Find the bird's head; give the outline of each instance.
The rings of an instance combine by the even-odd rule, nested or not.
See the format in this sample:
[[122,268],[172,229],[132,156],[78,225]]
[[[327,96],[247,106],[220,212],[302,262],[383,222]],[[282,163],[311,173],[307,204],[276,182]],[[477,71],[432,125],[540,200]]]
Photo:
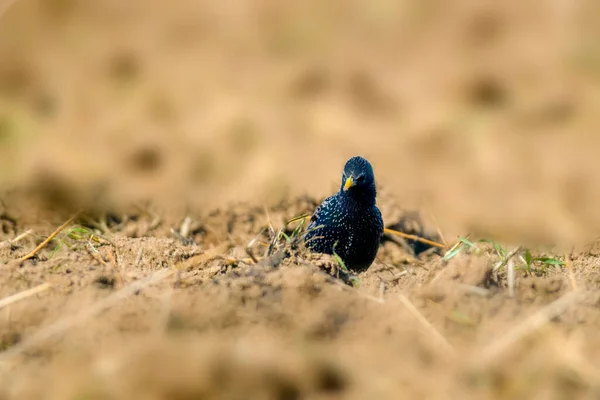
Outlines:
[[376,188],[373,170],[371,164],[364,157],[356,156],[349,159],[345,164],[342,177],[341,190],[345,194],[357,199],[370,203],[374,203],[376,196]]

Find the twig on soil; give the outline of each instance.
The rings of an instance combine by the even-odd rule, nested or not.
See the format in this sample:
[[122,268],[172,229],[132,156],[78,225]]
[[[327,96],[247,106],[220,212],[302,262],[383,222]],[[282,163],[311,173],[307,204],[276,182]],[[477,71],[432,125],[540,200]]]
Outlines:
[[63,230],[70,224],[72,223],[79,214],[78,212],[70,218],[57,229],[33,250],[29,253],[22,257],[17,260],[21,262],[33,257]]
[[580,298],[581,293],[578,291],[572,291],[544,307],[511,330],[499,339],[492,343],[483,350],[480,360],[485,363],[496,360],[511,347],[532,333],[540,328],[565,311],[569,306]]
[[508,291],[509,297],[514,297],[515,293],[514,294],[515,284],[515,268],[514,263],[512,259],[510,259],[507,264],[507,277]]
[[569,273],[569,277],[571,282],[571,285],[574,290],[577,290],[578,286],[574,275],[574,271],[572,261],[569,255],[565,253],[565,264]]
[[162,217],[159,215],[155,214],[153,219],[150,223],[148,227],[149,230],[151,231],[157,228],[162,222]]
[[19,235],[13,239],[6,240],[0,243],[0,248],[3,247],[12,246],[14,245],[25,238],[33,233],[33,230],[27,230]]
[[144,248],[142,247],[140,247],[140,248],[137,255],[135,263],[136,268],[137,266],[138,268],[142,260],[144,252]]
[[0,367],[10,368],[9,362],[15,357],[43,342],[59,334],[113,306],[122,300],[131,295],[146,287],[156,283],[174,274],[176,270],[170,269],[165,269],[142,280],[136,282],[124,288],[86,308],[74,315],[61,319],[53,324],[38,331],[21,342],[0,355]]
[[109,261],[110,265],[114,271],[117,284],[120,286],[124,285],[123,284],[123,280],[120,271],[120,266],[118,262],[118,256],[116,248],[113,249],[115,255],[112,254],[114,253],[108,252],[107,259],[108,257]]
[[254,255],[251,248],[250,247],[246,247],[245,250],[246,254],[249,256],[253,263],[258,263],[258,260]]
[[183,244],[186,244],[187,240],[187,239],[180,234],[176,229],[172,228],[170,228],[170,231],[173,236]]
[[433,246],[445,249],[446,247],[445,245],[414,235],[407,234],[402,232],[387,228],[385,228],[384,233],[390,234],[402,237],[406,239],[417,241]]
[[186,216],[182,223],[180,227],[179,233],[184,239],[188,239],[189,234],[192,221],[192,219],[188,216]]
[[175,270],[182,271],[192,267],[198,264],[202,264],[210,261],[220,256],[228,250],[230,249],[231,245],[230,243],[223,243],[223,244],[208,250],[201,254],[196,255],[189,258],[177,264],[172,268]]
[[410,273],[409,271],[405,269],[405,270],[400,272],[396,274],[389,280],[386,282],[397,282],[405,275],[411,274]]
[[[379,271],[385,271],[389,272],[393,277],[389,280],[384,280],[380,278],[382,282],[394,282],[399,280],[402,276],[410,274],[415,274],[410,272],[404,264],[400,264],[399,266],[395,265],[391,266],[384,262],[378,257],[376,259],[383,267]],[[419,265],[420,261],[415,259],[407,258],[407,262]],[[402,267],[403,271],[397,271]]]
[[101,256],[95,251],[90,248],[91,247],[85,246],[85,249],[92,258],[102,265],[106,266],[107,264],[107,262],[103,260]]
[[446,249],[448,246],[447,241],[446,241],[444,236],[434,215],[430,210],[429,212],[430,218],[431,218],[433,222],[436,226],[436,229],[439,237],[442,243],[445,247]]
[[268,225],[269,229],[269,233],[270,235],[274,233],[275,232],[273,227],[271,219],[270,214],[266,205],[263,205],[264,209],[265,215],[267,218]]
[[408,310],[423,326],[446,352],[451,355],[455,355],[456,353],[455,349],[439,331],[422,315],[414,305],[407,297],[402,294],[398,294],[398,297],[403,304]]
[[500,261],[495,265],[494,266],[492,272],[496,272],[499,269],[506,265],[510,259],[522,249],[522,246],[518,246],[509,253]]
[[26,298],[42,292],[48,289],[52,286],[50,283],[43,283],[33,288],[20,292],[4,298],[0,300],[0,309],[1,309],[9,305]]
[[[257,241],[258,241],[264,230],[265,229],[261,229],[259,233],[252,239],[246,247],[245,250],[246,254],[250,257],[255,264],[258,263],[258,259],[255,256],[252,250],[252,248]],[[266,210],[265,208],[265,212],[267,212]]]
[[33,233],[33,230],[27,230],[10,241],[12,245],[13,244],[16,243],[20,241]]
[[462,289],[463,289],[469,293],[475,295],[482,297],[489,297],[491,294],[491,290],[480,287],[467,284],[459,283],[458,282],[457,286]]

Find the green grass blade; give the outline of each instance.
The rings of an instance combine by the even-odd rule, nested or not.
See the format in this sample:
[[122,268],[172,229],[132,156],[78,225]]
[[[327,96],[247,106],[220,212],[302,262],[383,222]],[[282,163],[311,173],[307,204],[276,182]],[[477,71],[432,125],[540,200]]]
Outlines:
[[287,225],[294,222],[301,220],[304,221],[308,216],[309,218],[310,214],[306,213],[299,216],[295,217],[294,217],[289,220],[285,222],[285,225]]
[[469,240],[467,238],[459,236],[458,239],[461,242],[470,247],[477,249],[479,249],[479,247]]
[[459,246],[449,251],[444,255],[443,259],[444,261],[448,261],[455,257],[456,256],[463,250],[463,246]]

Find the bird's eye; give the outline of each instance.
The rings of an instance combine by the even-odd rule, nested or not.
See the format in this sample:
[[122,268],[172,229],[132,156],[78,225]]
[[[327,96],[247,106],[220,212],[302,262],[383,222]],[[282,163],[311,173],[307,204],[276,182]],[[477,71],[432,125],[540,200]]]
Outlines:
[[358,177],[357,177],[356,181],[359,183],[363,183],[365,181],[365,177],[362,175]]

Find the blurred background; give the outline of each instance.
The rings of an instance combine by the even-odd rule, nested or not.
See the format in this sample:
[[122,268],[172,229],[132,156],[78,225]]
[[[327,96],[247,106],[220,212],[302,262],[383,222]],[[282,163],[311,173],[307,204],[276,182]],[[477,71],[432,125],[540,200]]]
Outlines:
[[165,208],[187,206],[208,210],[237,200],[267,206],[288,195],[327,196],[337,189],[345,159],[360,154],[372,161],[380,189],[403,208],[425,210],[450,234],[472,232],[513,241],[545,240],[569,244],[594,238],[600,224],[600,176],[596,171],[600,139],[600,1],[512,1],[440,0],[300,1],[108,0],[18,0],[4,5],[0,21],[0,177],[3,189],[25,188],[41,195],[56,191],[75,204],[104,201],[112,207],[148,198]]

